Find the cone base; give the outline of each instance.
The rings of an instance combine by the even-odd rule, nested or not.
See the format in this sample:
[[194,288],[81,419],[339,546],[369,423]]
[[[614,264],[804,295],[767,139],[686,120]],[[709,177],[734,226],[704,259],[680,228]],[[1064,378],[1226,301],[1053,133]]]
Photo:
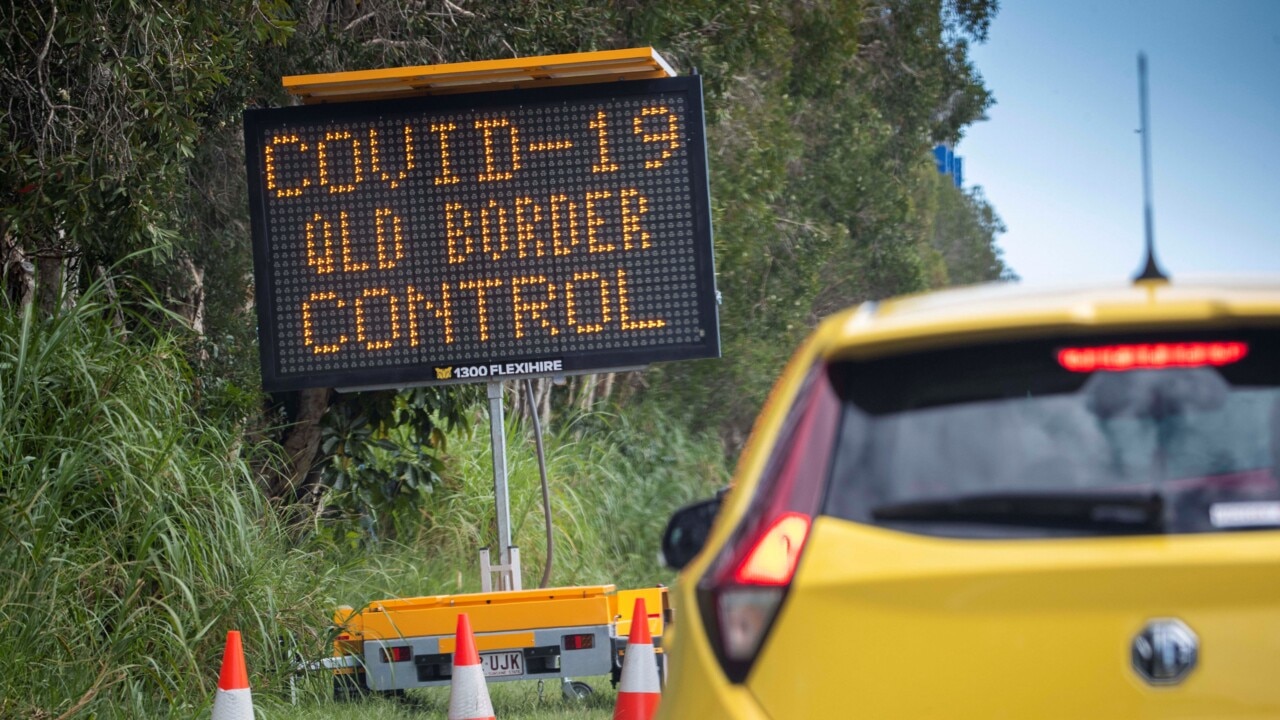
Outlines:
[[619,692],[613,720],[650,720],[655,713],[661,696],[657,693]]
[[495,720],[495,716],[481,665],[454,665],[447,716],[448,720]]

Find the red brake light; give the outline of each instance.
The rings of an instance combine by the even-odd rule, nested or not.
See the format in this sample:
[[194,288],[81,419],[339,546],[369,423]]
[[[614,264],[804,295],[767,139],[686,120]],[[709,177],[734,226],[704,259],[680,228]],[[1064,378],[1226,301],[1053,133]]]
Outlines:
[[777,519],[760,538],[734,574],[734,581],[743,584],[775,586],[784,586],[789,584],[799,560],[799,556],[811,524],[811,518],[798,512],[787,512]]
[[815,516],[820,508],[835,443],[841,405],[824,364],[815,365],[794,403],[746,514],[698,586],[699,606],[709,637],[727,677],[733,682],[744,681],[778,613],[795,574]]
[[585,634],[571,634],[562,636],[562,646],[567,650],[593,649],[595,636],[589,633]]
[[403,662],[412,659],[412,650],[411,646],[395,646],[380,648],[381,660],[386,663],[397,662]]
[[1200,342],[1125,344],[1094,347],[1066,348],[1058,351],[1058,361],[1064,369],[1073,372],[1116,371],[1178,367],[1222,366],[1238,362],[1248,354],[1247,342]]

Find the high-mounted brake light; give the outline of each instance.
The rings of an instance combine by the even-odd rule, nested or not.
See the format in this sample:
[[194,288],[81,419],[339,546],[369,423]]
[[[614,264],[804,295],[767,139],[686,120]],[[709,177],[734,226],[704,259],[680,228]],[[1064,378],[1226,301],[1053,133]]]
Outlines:
[[1066,348],[1058,351],[1058,361],[1064,369],[1074,372],[1115,371],[1169,368],[1182,368],[1227,365],[1241,361],[1248,354],[1248,343],[1228,341],[1224,342],[1200,342],[1124,344],[1094,347]]

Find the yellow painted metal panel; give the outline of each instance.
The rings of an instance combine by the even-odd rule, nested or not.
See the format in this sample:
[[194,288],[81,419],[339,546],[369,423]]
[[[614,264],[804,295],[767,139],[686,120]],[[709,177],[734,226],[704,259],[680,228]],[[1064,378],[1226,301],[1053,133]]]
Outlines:
[[[655,720],[687,720],[691,718],[749,720],[769,720],[745,685],[727,683],[709,644],[702,640],[706,635],[692,592],[693,581],[679,587],[680,596],[676,603],[682,615],[663,643],[668,659],[667,680]],[[856,718],[856,701],[851,697],[843,710],[830,716],[834,718]],[[793,679],[801,678],[798,672],[806,662],[797,667],[789,669],[786,674]],[[678,633],[682,640],[669,642]],[[889,713],[888,718],[906,717]]]
[[647,79],[676,76],[675,70],[652,47],[617,50],[422,66],[355,71],[283,77],[282,82],[287,91],[311,103],[533,87],[538,87],[618,80]]
[[[529,647],[533,647],[535,643],[535,635],[531,632],[526,633],[478,634],[474,638],[477,651],[497,650]],[[457,640],[451,636],[439,639],[439,653],[454,653]]]
[[359,615],[359,630],[365,639],[409,637],[433,635],[451,635],[455,631],[457,614],[467,611],[474,631],[479,633],[590,625],[606,625],[613,620],[607,596],[596,597],[468,606],[454,606],[443,604],[432,606],[406,606],[392,607],[388,602],[376,603]]
[[456,607],[465,609],[470,606],[523,603],[535,601],[599,597],[609,595],[615,591],[615,585],[599,585],[592,586],[548,588],[544,589],[430,596],[381,600],[375,604],[388,610],[439,607]]
[[664,612],[668,607],[666,588],[656,587],[627,590],[619,590],[613,598],[612,604],[615,621],[615,631],[618,637],[628,637],[630,633],[634,608],[636,599],[643,597],[651,636],[663,636],[665,623]]
[[[1264,668],[1275,667],[1280,653],[1280,532],[1009,541],[945,539],[919,536],[819,517],[789,597],[746,684],[769,717],[841,717],[853,701],[867,717],[1038,718],[1121,717],[1280,717],[1280,686]],[[1180,618],[1200,637],[1201,662],[1179,686],[1156,688],[1144,683],[1130,667],[1130,644],[1150,619],[1167,617]]]

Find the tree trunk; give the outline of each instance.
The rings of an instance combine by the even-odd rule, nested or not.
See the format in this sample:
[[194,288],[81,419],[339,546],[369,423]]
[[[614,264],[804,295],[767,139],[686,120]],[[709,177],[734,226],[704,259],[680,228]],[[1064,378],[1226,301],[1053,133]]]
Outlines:
[[578,377],[578,406],[580,411],[585,413],[591,409],[595,402],[595,397],[597,374],[589,374]]
[[604,378],[603,387],[600,392],[600,401],[608,402],[611,397],[613,389],[616,373],[606,373]]
[[549,427],[551,416],[551,397],[554,386],[554,382],[548,378],[542,378],[538,382],[540,393],[540,421],[541,425],[544,429]]
[[[277,479],[269,490],[271,497],[294,499],[304,496],[302,489],[314,463],[319,447],[321,433],[319,422],[328,407],[332,390],[328,388],[310,388],[300,391],[299,404],[295,422],[284,442],[283,446],[289,460],[288,476]],[[308,488],[308,494],[315,494],[317,488]]]
[[[189,276],[189,282],[178,311],[187,321],[190,327],[202,341],[205,336],[205,327],[204,323],[205,309],[205,289],[204,285],[205,271],[189,258],[184,258],[183,265]],[[204,361],[208,359],[208,351],[200,345],[197,355],[199,360]]]
[[35,299],[35,267],[26,256],[17,240],[8,235],[6,227],[4,234],[0,234],[0,296],[7,300],[10,307],[20,312]]
[[38,252],[36,262],[36,302],[40,317],[46,318],[54,316],[62,305],[65,290],[66,268],[66,255],[56,250],[50,249]]
[[187,258],[183,263],[190,276],[191,280],[182,314],[188,321],[192,329],[203,339],[205,332],[204,324],[205,306],[204,270],[196,265],[191,259]]
[[102,283],[108,301],[112,306],[111,317],[113,329],[123,336],[127,336],[128,331],[125,325],[123,313],[119,305],[119,296],[112,276],[108,274],[105,268],[99,265],[95,269],[95,274]]

